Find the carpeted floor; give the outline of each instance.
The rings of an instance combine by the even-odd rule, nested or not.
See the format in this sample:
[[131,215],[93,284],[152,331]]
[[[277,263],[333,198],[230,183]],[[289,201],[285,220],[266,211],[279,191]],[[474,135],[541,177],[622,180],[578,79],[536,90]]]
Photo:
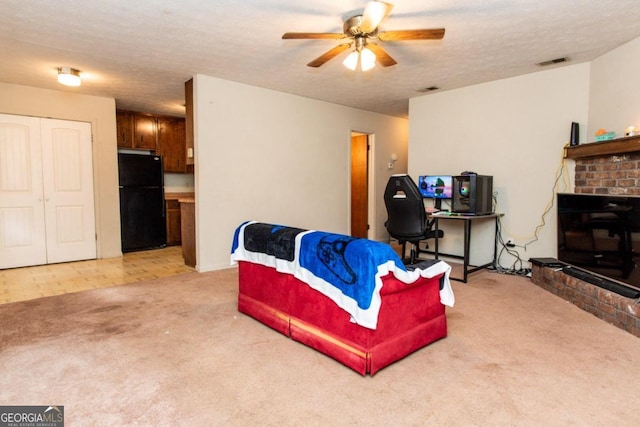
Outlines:
[[287,338],[236,311],[236,269],[207,273],[189,273],[143,283],[0,305],[0,405],[64,405],[66,426],[249,426],[349,425],[358,426],[490,425],[529,426],[636,425],[640,359],[640,340],[606,323],[531,284],[528,279],[483,271],[472,275],[468,284],[453,282],[457,306],[448,310],[449,336],[380,371],[373,377],[362,377],[332,359]]

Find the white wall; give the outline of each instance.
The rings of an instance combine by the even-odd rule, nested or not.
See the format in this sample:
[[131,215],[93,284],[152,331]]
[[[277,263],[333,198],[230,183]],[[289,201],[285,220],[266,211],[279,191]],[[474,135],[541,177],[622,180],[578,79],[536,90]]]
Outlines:
[[[408,120],[364,111],[196,74],[194,78],[195,166],[197,250],[197,267],[199,271],[228,268],[231,243],[234,230],[242,221],[251,220],[350,234],[350,131],[375,134],[373,172],[376,179],[374,186],[376,203],[375,218],[370,218],[373,239],[382,240],[388,237],[383,225],[387,217],[382,196],[389,175],[406,170]],[[400,158],[392,170],[386,169],[391,153],[396,153]]]
[[88,122],[91,123],[93,142],[93,159],[97,246],[97,258],[117,257],[121,255],[119,202],[116,137],[115,99],[98,97],[10,84],[0,83],[0,113],[22,115]]
[[616,132],[616,137],[623,137],[625,129],[629,126],[640,128],[640,69],[640,37],[598,58],[592,62],[591,73],[591,96],[589,102],[589,114],[588,139],[584,141],[594,141],[595,131],[600,128]]
[[[543,218],[546,206],[554,200],[554,183],[556,172],[562,164],[563,148],[569,141],[571,121],[581,123],[581,140],[585,141],[589,99],[589,64],[579,64],[410,99],[409,173],[415,178],[422,174],[457,174],[466,170],[493,176],[498,211],[504,213],[502,233],[505,242],[509,240],[526,248],[516,248],[525,262],[531,257],[556,256],[555,213],[553,209]],[[450,227],[441,243],[443,252],[461,253],[461,227]],[[472,255],[485,257],[479,261],[490,259],[491,244],[483,237],[472,241]],[[556,190],[572,191],[573,169],[564,176],[572,180]],[[505,255],[500,262],[503,267],[510,267],[515,259]],[[537,226],[544,223],[537,234],[537,242],[535,234]]]

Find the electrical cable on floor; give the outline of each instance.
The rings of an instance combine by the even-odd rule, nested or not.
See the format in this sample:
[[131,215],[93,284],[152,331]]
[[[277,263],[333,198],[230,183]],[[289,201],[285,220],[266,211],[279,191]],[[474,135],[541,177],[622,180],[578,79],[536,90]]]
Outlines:
[[[496,270],[498,273],[522,276],[526,276],[530,273],[531,269],[524,266],[524,261],[522,260],[518,251],[508,247],[503,238],[502,237],[502,223],[500,217],[497,220],[496,236],[501,248],[496,258]],[[500,258],[505,252],[515,258],[513,264],[508,268],[503,267],[500,263]]]

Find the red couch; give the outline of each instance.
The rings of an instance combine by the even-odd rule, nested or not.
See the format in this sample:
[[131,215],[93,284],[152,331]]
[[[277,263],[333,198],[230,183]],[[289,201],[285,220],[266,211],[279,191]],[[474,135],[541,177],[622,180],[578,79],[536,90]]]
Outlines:
[[375,329],[356,324],[350,314],[341,308],[332,300],[291,274],[280,272],[273,266],[265,265],[261,262],[244,261],[232,255],[232,260],[239,263],[239,285],[238,310],[254,318],[268,326],[337,360],[363,375],[372,375],[384,367],[427,345],[447,335],[445,307],[442,303],[441,284],[445,296],[450,293],[449,306],[454,302],[448,276],[450,267],[442,261],[428,262],[420,267],[420,273],[412,283],[406,283],[396,278],[393,271],[382,277],[382,286],[379,291],[381,301]]

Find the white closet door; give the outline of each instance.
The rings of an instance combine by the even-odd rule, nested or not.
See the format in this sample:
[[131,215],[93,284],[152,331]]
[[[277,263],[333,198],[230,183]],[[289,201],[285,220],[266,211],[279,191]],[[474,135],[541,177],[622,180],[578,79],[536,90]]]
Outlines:
[[0,269],[96,258],[95,222],[93,184],[91,126],[87,123],[0,114]]
[[44,201],[46,226],[47,258],[48,263],[53,263],[96,258],[96,245],[93,182],[91,128],[90,123],[46,119],[42,119],[41,130]]
[[36,118],[0,114],[0,268],[8,268],[47,263],[41,154],[40,127],[40,119]]

